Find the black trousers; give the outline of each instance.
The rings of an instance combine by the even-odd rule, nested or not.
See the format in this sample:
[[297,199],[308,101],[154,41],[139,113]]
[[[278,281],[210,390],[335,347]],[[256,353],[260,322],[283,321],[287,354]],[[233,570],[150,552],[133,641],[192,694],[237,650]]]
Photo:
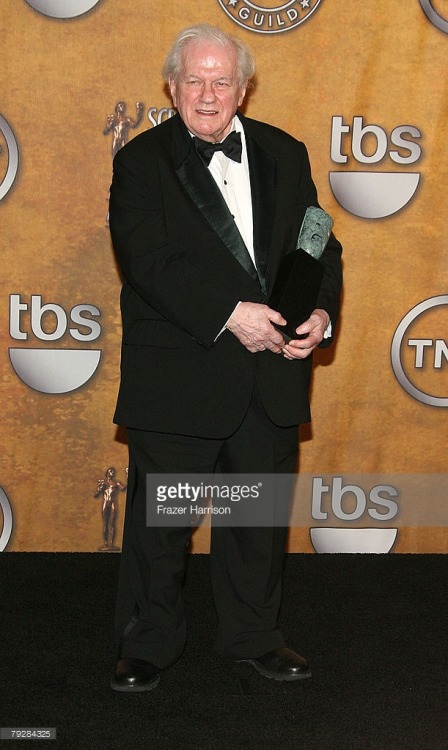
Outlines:
[[[254,396],[244,420],[236,432],[226,439],[212,439],[128,429],[130,459],[126,514],[116,608],[115,627],[119,656],[144,659],[163,669],[178,659],[184,649],[187,633],[182,587],[191,526],[167,528],[146,525],[146,473],[208,473],[218,470],[224,473],[274,473],[293,474],[296,468],[298,448],[298,427],[279,427],[269,419],[258,397]],[[212,525],[210,557],[213,593],[219,624],[215,648],[221,655],[231,658],[253,658],[285,645],[278,623],[281,594],[283,560],[287,529],[285,525],[268,527],[225,527]]]

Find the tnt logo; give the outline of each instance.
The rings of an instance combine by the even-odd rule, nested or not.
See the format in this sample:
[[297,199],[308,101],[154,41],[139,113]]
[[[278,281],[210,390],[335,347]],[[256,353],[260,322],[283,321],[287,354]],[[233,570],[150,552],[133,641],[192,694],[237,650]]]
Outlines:
[[420,4],[425,14],[430,22],[437,28],[441,31],[448,34],[448,21],[445,17],[441,16],[434,6],[435,5],[434,0],[420,0]]
[[[61,304],[53,303],[43,303],[41,295],[32,295],[29,302],[23,300],[19,294],[11,294],[10,299],[10,337],[18,341],[28,342],[31,333],[40,342],[58,342],[68,334],[74,341],[88,343],[97,340],[101,333],[101,326],[95,318],[100,317],[100,311],[96,306],[89,304],[77,304],[67,313]],[[70,392],[82,386],[92,377],[98,366],[102,351],[93,349],[10,347],[9,353],[12,366],[19,378],[30,387],[43,393],[58,394]]]
[[0,202],[7,194],[13,185],[17,175],[19,166],[19,151],[17,141],[13,130],[5,118],[0,113]]
[[438,407],[448,407],[448,295],[439,295],[421,302],[405,315],[395,331],[391,348],[391,362],[393,371],[402,388],[412,397],[426,405]]
[[[384,128],[376,124],[364,123],[362,116],[355,116],[351,123],[345,122],[342,116],[334,116],[332,120],[331,139],[331,159],[335,164],[349,164],[349,159],[365,166],[377,165],[387,157],[395,164],[406,167],[417,163],[422,155],[421,147],[417,141],[421,138],[421,131],[413,125],[401,125],[393,128],[389,136]],[[420,179],[420,173],[408,170],[389,172],[372,170],[366,171],[333,171],[329,173],[330,184],[335,197],[342,206],[351,213],[363,218],[376,219],[385,217],[395,213],[406,205],[416,192]]]
[[11,505],[8,497],[2,487],[0,487],[0,552],[3,552],[7,545],[12,534],[13,526],[13,517]]

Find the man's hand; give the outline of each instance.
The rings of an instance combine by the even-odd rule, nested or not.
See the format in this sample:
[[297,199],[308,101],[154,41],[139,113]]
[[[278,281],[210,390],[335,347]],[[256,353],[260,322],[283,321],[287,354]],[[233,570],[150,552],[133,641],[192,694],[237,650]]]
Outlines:
[[308,320],[303,323],[295,330],[298,335],[308,334],[304,339],[294,339],[285,344],[282,351],[284,357],[290,360],[299,359],[304,359],[309,356],[314,349],[320,344],[323,339],[326,330],[330,322],[329,316],[323,309],[315,309]]
[[281,334],[273,327],[272,323],[283,325],[287,323],[280,313],[263,304],[250,302],[241,302],[235,309],[225,327],[234,334],[249,352],[253,353],[267,349],[277,354],[284,353],[285,342]]

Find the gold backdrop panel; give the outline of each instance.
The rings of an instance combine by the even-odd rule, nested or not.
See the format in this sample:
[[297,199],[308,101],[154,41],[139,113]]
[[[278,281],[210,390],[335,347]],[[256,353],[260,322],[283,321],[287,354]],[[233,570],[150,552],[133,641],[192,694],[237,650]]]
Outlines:
[[[321,203],[335,219],[335,232],[344,245],[345,291],[335,348],[317,353],[312,390],[313,424],[301,427],[300,470],[313,474],[376,473],[445,474],[448,449],[445,408],[418,401],[399,383],[391,363],[391,347],[397,327],[410,310],[426,299],[448,294],[447,205],[448,70],[446,64],[448,36],[427,19],[419,1],[392,4],[386,0],[342,4],[321,0],[302,24],[283,33],[258,33],[234,22],[217,0],[172,2],[100,0],[88,13],[66,20],[38,13],[24,0],[2,0],[0,42],[2,50],[0,115],[9,123],[19,147],[19,165],[13,186],[0,200],[2,257],[3,261],[0,334],[2,426],[3,439],[0,484],[12,507],[13,527],[7,550],[95,551],[103,545],[103,492],[94,497],[109,467],[116,470],[114,541],[120,547],[125,503],[127,452],[123,431],[111,424],[119,376],[119,275],[114,261],[106,219],[113,144],[112,117],[126,116],[125,140],[167,118],[171,105],[160,74],[165,52],[179,28],[207,20],[248,41],[257,58],[257,78],[245,108],[247,115],[273,123],[307,143]],[[442,399],[448,396],[447,306],[440,305],[417,317],[407,330],[400,352],[404,369],[422,391]],[[372,219],[349,210],[330,182],[331,173],[347,184],[356,176],[372,187],[375,179],[417,181],[413,196],[392,213]],[[446,552],[446,528],[434,528],[400,528],[393,552]],[[69,391],[47,392],[59,362],[63,362],[63,381],[72,376],[69,357],[85,367],[99,353],[91,376]],[[21,363],[53,362],[47,380],[27,384],[28,369],[22,378],[11,366],[10,349]],[[308,528],[294,528],[290,535],[290,551],[313,552]],[[0,121],[0,187],[8,168],[8,140]],[[194,533],[192,551],[208,552],[209,530],[203,527]],[[433,3],[441,18],[448,18],[448,3]],[[366,193],[362,211],[372,210],[371,194]],[[401,198],[390,189],[389,201]],[[265,10],[277,4],[261,3]]]

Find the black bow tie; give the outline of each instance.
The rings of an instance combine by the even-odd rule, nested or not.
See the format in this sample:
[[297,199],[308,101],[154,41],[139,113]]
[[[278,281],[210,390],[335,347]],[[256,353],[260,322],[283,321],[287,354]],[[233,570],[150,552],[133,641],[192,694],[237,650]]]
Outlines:
[[237,162],[241,162],[242,147],[241,140],[241,135],[235,131],[233,131],[220,143],[214,143],[203,140],[197,137],[194,138],[196,150],[205,165],[208,166],[213,156],[216,151],[221,151],[229,158]]

